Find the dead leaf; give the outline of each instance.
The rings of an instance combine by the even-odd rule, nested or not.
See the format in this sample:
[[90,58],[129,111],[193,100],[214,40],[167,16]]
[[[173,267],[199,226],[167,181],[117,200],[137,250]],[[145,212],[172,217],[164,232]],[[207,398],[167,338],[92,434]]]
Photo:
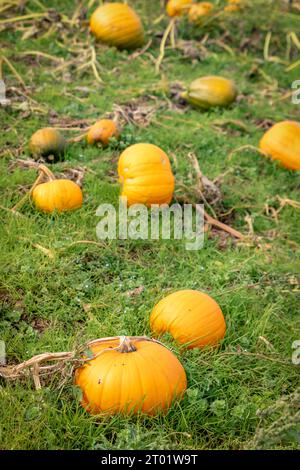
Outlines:
[[82,306],[84,311],[87,313],[91,310],[92,306],[91,304],[83,304]]
[[132,290],[126,292],[125,294],[127,297],[131,297],[139,295],[144,291],[145,287],[144,286],[140,286]]

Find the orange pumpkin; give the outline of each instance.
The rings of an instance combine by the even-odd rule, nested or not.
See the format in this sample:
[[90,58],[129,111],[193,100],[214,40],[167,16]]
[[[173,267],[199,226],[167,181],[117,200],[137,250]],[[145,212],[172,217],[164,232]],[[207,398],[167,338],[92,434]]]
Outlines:
[[150,324],[152,331],[159,335],[169,332],[178,343],[190,348],[209,346],[216,346],[224,336],[226,329],[225,319],[219,306],[209,295],[195,290],[180,290],[163,298],[154,308],[150,317]]
[[63,159],[64,154],[66,145],[66,142],[64,138],[58,130],[54,128],[42,128],[35,132],[31,137],[29,143],[29,150],[32,155],[35,159],[43,158],[49,162],[54,162]]
[[93,144],[96,142],[100,142],[104,145],[108,145],[109,141],[112,137],[118,137],[119,133],[118,129],[114,121],[109,119],[103,119],[96,122],[89,130],[87,134],[87,140],[88,144]]
[[201,2],[191,6],[189,10],[188,15],[189,21],[192,23],[196,23],[198,22],[203,18],[201,17],[205,16],[209,15],[212,11],[214,7],[212,3],[208,2]]
[[90,28],[93,34],[102,42],[121,49],[130,49],[137,48],[143,45],[144,41],[144,36],[143,27],[140,18],[133,9],[126,4],[122,3],[106,3],[106,4],[99,6],[92,15],[90,21]]
[[260,142],[260,149],[273,159],[275,160],[279,160],[284,167],[294,170],[300,170],[300,123],[295,121],[290,121],[286,120],[278,123],[274,125],[265,133]]
[[136,203],[140,203],[149,206],[152,204],[168,204],[172,199],[174,188],[174,178],[169,159],[165,152],[155,145],[146,143],[140,143],[129,146],[120,156],[118,164],[118,169],[119,179],[122,184],[122,196],[127,197],[127,203],[129,206]]
[[119,413],[128,414],[140,412],[151,415],[167,410],[175,399],[181,399],[186,389],[186,375],[182,366],[174,354],[159,342],[143,337],[118,337],[116,338],[105,338],[91,342],[89,348],[95,357],[90,360],[76,371],[75,382],[81,389],[83,395],[82,404],[92,415],[104,412],[112,414]]
[[241,6],[241,0],[228,0],[228,5],[224,7],[224,11],[229,12],[235,12],[240,10]]
[[166,8],[167,14],[171,17],[180,16],[189,10],[190,7],[193,2],[193,0],[169,0],[167,3]]
[[72,210],[82,207],[83,198],[81,188],[74,182],[68,179],[54,179],[50,176],[49,181],[44,183],[38,184],[32,191],[31,196],[36,207],[41,211],[50,213],[56,211],[60,212]]
[[237,96],[237,90],[234,82],[223,77],[215,76],[206,76],[194,80],[190,85],[187,91],[182,94],[182,97],[188,101],[191,105],[205,109],[216,106],[224,107],[227,106],[235,100]]

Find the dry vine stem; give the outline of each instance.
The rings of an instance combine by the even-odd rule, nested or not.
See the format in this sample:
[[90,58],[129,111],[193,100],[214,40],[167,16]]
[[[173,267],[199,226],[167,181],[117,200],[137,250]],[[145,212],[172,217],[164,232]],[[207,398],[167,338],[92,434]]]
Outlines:
[[243,150],[251,150],[256,152],[266,157],[270,157],[267,154],[257,147],[254,146],[249,144],[247,144],[237,148],[230,152],[228,156],[228,160],[232,160],[231,159],[234,154],[239,152]]
[[170,34],[173,48],[174,46],[175,38],[174,40],[175,30],[176,18],[172,18],[164,32],[161,42],[160,47],[160,53],[155,64],[155,70],[157,74],[159,73],[161,64],[163,60],[165,53],[165,48],[167,40]]
[[193,153],[189,153],[188,156],[196,173],[197,181],[197,185],[196,192],[203,202],[203,203],[207,205],[214,216],[209,215],[205,209],[200,208],[198,204],[191,202],[188,197],[182,196],[176,196],[176,199],[181,202],[192,205],[205,219],[208,224],[228,233],[232,236],[236,238],[241,240],[246,237],[241,233],[228,225],[217,220],[215,213],[213,209],[206,199],[205,194],[204,195],[206,189],[214,192],[218,189],[214,183],[204,176],[200,168],[199,163],[196,157]]
[[[102,354],[109,351],[118,351],[122,353],[127,353],[134,352],[136,349],[131,341],[152,341],[170,349],[158,340],[149,338],[145,336],[138,336],[134,337],[130,336],[120,336],[118,337],[109,337],[93,340],[73,351],[52,353],[44,353],[34,356],[30,359],[16,365],[0,366],[0,376],[7,380],[15,380],[24,377],[28,372],[32,375],[35,387],[38,391],[41,387],[40,376],[57,372],[64,365],[68,363],[73,363],[77,367],[96,358]],[[103,342],[107,343],[118,340],[119,338],[119,344],[114,347],[108,347],[102,350],[98,353],[90,357],[86,357],[85,351],[89,350],[89,347]],[[42,364],[54,362],[53,364],[43,365]]]
[[0,60],[0,78],[2,78],[2,64],[5,63],[8,67],[12,73],[16,78],[25,90],[26,90],[26,86],[24,81],[15,68],[7,58],[3,55],[1,55]]
[[41,183],[45,176],[47,177],[49,181],[51,181],[55,180],[55,176],[54,175],[45,165],[41,164],[39,164],[37,168],[39,174],[29,191],[25,194],[21,200],[17,203],[15,205],[11,210],[14,214],[17,210],[18,209],[24,205],[27,200],[31,195],[36,186]]
[[176,200],[185,204],[192,204],[192,205],[200,214],[204,216],[205,219],[208,224],[228,233],[234,237],[235,238],[242,240],[246,237],[240,232],[226,224],[221,222],[215,218],[209,215],[205,209],[201,209],[197,203],[195,203],[191,202],[188,198],[176,195]]

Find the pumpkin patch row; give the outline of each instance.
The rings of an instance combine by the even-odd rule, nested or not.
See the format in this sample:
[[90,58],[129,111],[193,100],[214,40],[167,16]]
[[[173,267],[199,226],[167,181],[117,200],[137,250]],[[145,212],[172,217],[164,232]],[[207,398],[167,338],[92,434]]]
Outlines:
[[[182,398],[187,387],[187,380],[184,368],[176,356],[160,340],[143,337],[122,337],[98,339],[89,343],[90,355],[83,355],[83,364],[75,371],[75,383],[82,391],[82,406],[93,415],[103,412],[128,414],[141,412],[151,415],[168,409],[174,401]],[[181,349],[217,347],[225,336],[226,324],[221,308],[209,295],[195,290],[179,290],[161,299],[154,307],[150,315],[150,329],[157,338],[168,332]],[[128,204],[142,203],[149,207],[153,204],[169,204],[173,197],[175,181],[168,155],[159,147],[150,143],[139,143],[128,147],[119,155],[118,170],[119,181],[122,186],[122,196],[126,196]],[[137,14],[125,3],[108,3],[97,8],[90,19],[90,29],[97,39],[111,46],[130,49],[142,46],[145,38],[142,24]],[[37,209],[47,213],[68,211],[80,208],[83,203],[83,195],[80,186],[67,179],[56,179],[54,175],[44,164],[38,166],[39,174],[29,193]],[[300,124],[293,121],[284,121],[276,124],[264,134],[259,145],[262,152],[267,156],[277,160],[288,169],[300,170]],[[209,76],[195,79],[181,96],[191,105],[202,110],[228,106],[236,100],[238,93],[236,85],[225,77]],[[56,128],[43,128],[34,133],[29,142],[30,153],[37,160],[43,159],[50,163],[63,160],[68,142]],[[211,13],[213,6],[209,2],[194,3],[190,0],[168,0],[167,11],[172,18],[187,13],[189,20],[194,22]],[[85,136],[88,145],[100,144],[107,147],[112,138],[118,138],[120,134],[117,124],[111,119],[101,119],[88,129]],[[232,11],[240,6],[238,0],[231,0]]]
[[[129,206],[136,203],[144,204],[149,207],[153,204],[169,204],[173,196],[175,181],[168,155],[156,145],[145,143],[139,143],[127,147],[119,157],[118,168],[119,181],[122,186],[122,196],[126,196]],[[289,170],[300,170],[300,123],[293,121],[282,121],[271,127],[263,136],[259,144],[260,149],[264,155],[278,161]],[[47,167],[41,166],[49,181],[36,185],[31,191],[32,198],[37,208],[45,212],[62,211],[72,210],[81,207],[83,198],[80,187],[74,182],[64,179],[56,179]],[[38,131],[30,138],[29,148],[35,158],[43,157],[50,162],[62,158],[66,147],[66,141],[56,129],[46,128]],[[91,144],[98,142],[107,145],[111,137],[118,137],[119,131],[113,121],[107,120],[100,120],[92,126],[87,134],[87,141]],[[218,94],[212,95],[206,92],[205,88],[201,90],[194,88],[189,97],[192,102],[207,107],[216,103],[227,102],[235,97],[235,89],[231,83],[225,85],[227,93],[226,99]],[[220,86],[223,87],[223,79]]]
[[[107,3],[100,6],[95,10],[90,19],[90,31],[94,34],[96,38],[107,45],[114,46],[120,49],[134,49],[142,46],[145,41],[145,36],[141,20],[135,11],[126,4],[117,2],[115,3]],[[214,9],[214,5],[210,2],[200,2],[196,3],[192,0],[168,0],[166,7],[166,12],[171,17],[178,17],[186,15],[191,23],[199,23],[205,17],[210,15]],[[238,11],[241,7],[241,0],[228,0],[228,5],[224,7],[224,12],[231,12]]]
[[[103,43],[123,49],[140,47],[144,41],[144,33],[142,23],[135,11],[125,3],[108,3],[98,7],[92,15],[90,21],[91,32]],[[275,125],[265,134],[260,143],[260,148],[265,155],[280,161],[282,165],[289,169],[300,170],[300,138],[299,123],[291,121],[284,121]],[[182,95],[185,100],[194,106],[205,109],[215,106],[228,106],[237,98],[237,90],[235,85],[232,81],[221,77],[211,76],[209,77],[202,77],[193,81],[188,88]],[[167,0],[166,11],[169,16],[175,18],[187,15],[191,22],[196,22],[213,11],[214,5],[209,2],[196,2],[192,0]],[[224,7],[224,11],[231,12],[238,11],[243,5],[242,0],[228,0],[228,5]]]

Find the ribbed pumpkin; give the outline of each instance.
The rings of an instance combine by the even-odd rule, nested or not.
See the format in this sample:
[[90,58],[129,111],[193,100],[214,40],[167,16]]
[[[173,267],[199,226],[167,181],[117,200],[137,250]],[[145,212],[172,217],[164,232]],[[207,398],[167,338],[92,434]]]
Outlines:
[[169,0],[167,3],[166,8],[167,14],[171,17],[180,16],[188,11],[193,2],[193,0]]
[[205,16],[209,15],[212,11],[214,7],[212,3],[208,2],[201,2],[191,6],[188,13],[188,17],[190,22],[192,23],[196,23],[200,21]]
[[76,209],[82,207],[83,198],[81,188],[74,182],[68,179],[55,179],[54,175],[43,165],[41,165],[42,172],[47,175],[49,181],[38,184],[32,189],[31,196],[34,203],[39,210],[50,213],[55,211],[62,212]]
[[114,338],[106,338],[89,343],[89,348],[95,357],[75,372],[75,383],[81,388],[83,396],[82,404],[92,415],[104,412],[111,414],[119,413],[128,414],[140,412],[151,415],[167,410],[175,399],[180,399],[186,390],[186,375],[182,366],[174,354],[159,342],[143,337],[118,337]]
[[95,10],[90,19],[90,28],[93,34],[102,42],[121,49],[133,49],[142,46],[144,42],[144,36],[143,27],[140,18],[133,9],[126,4],[122,3],[106,3]]
[[169,159],[165,152],[156,145],[145,143],[140,143],[129,146],[120,156],[118,164],[118,169],[119,179],[122,184],[122,196],[127,197],[127,202],[129,206],[136,203],[144,204],[148,206],[152,204],[168,204],[172,199],[174,188],[174,178]]
[[207,294],[194,290],[180,290],[163,298],[154,308],[150,317],[150,324],[152,331],[159,335],[169,332],[179,344],[185,345],[188,348],[192,348],[217,345],[224,336],[226,330],[226,326],[223,314],[218,304]]
[[119,133],[118,129],[114,121],[109,119],[103,119],[96,122],[89,130],[87,134],[87,140],[88,144],[93,144],[100,141],[103,145],[107,145],[112,137],[118,137]]
[[232,81],[222,77],[216,76],[206,76],[194,80],[190,85],[187,91],[182,94],[182,97],[188,101],[191,105],[205,109],[216,106],[226,107],[235,100],[237,96],[237,90],[235,85]]
[[42,128],[34,133],[31,137],[29,143],[29,150],[32,155],[35,159],[43,158],[49,162],[55,162],[59,160],[63,160],[65,150],[66,146],[66,142],[64,138],[58,130],[54,128]]
[[278,123],[272,126],[264,135],[261,140],[259,145],[261,150],[275,160],[279,160],[284,167],[294,170],[300,170],[300,123],[295,121],[290,121],[286,120]]

